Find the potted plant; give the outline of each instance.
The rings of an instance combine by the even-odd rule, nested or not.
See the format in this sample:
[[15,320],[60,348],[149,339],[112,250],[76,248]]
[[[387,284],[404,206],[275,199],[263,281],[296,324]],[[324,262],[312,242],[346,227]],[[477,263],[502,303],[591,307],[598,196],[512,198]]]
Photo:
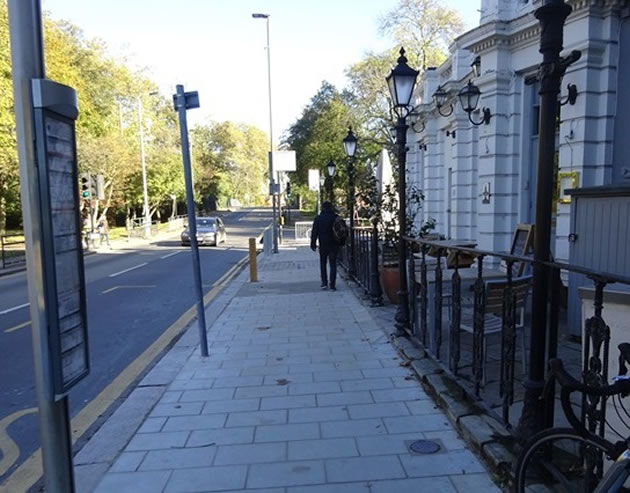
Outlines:
[[[377,221],[382,239],[380,243],[381,262],[379,267],[381,283],[383,289],[391,303],[398,303],[398,293],[400,286],[400,271],[398,265],[399,232],[398,201],[398,194],[394,184],[389,184],[383,187],[382,193],[379,194],[377,180],[372,174],[364,181],[359,193],[361,206],[358,212],[364,217],[368,217],[373,221]],[[405,228],[408,237],[421,237],[435,228],[436,223],[435,219],[430,218],[418,228],[415,221],[424,199],[423,192],[414,186],[408,188],[407,199],[407,223]]]

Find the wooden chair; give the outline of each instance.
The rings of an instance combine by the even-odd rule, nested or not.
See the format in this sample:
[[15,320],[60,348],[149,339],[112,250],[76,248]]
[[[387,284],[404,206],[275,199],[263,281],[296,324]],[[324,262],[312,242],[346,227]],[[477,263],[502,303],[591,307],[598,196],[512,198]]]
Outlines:
[[[483,384],[486,385],[487,336],[502,332],[503,328],[503,308],[504,294],[508,286],[507,280],[487,280],[485,284],[484,327],[483,354]],[[524,330],[525,311],[527,298],[531,284],[532,276],[523,276],[512,280],[512,291],[515,297],[516,305],[516,315],[515,328],[516,334],[521,333],[521,344],[523,373],[527,375],[527,362]],[[462,310],[460,326],[461,330],[471,334],[474,332],[474,307],[469,306],[470,310]]]

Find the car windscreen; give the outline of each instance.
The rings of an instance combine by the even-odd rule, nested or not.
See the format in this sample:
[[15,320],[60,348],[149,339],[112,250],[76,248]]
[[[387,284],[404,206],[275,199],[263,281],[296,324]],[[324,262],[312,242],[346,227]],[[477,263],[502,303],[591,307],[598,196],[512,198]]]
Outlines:
[[198,219],[196,222],[197,227],[206,228],[212,228],[216,226],[215,220],[213,219]]

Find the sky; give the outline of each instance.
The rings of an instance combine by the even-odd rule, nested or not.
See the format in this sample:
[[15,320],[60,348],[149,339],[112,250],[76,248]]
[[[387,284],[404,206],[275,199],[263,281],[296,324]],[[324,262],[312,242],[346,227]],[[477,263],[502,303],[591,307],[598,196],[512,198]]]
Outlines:
[[[343,71],[370,51],[381,51],[392,46],[394,41],[380,36],[378,32],[379,17],[396,7],[398,0],[42,0],[42,7],[56,19],[68,20],[82,29],[87,38],[102,38],[112,56],[125,56],[131,68],[147,67],[149,76],[159,85],[161,94],[170,98],[176,84],[183,84],[186,91],[199,91],[201,108],[188,111],[190,124],[228,120],[255,125],[269,132],[269,111],[265,19],[253,19],[251,14],[257,12],[269,14],[273,131],[274,144],[278,144],[284,131],[296,120],[324,80],[334,84],[340,89],[347,85]],[[478,25],[480,0],[444,0],[458,11],[468,30]]]

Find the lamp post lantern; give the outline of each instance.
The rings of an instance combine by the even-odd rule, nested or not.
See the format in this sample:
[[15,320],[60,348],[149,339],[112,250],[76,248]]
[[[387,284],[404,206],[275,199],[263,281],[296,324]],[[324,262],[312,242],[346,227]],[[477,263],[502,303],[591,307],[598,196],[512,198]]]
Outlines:
[[331,157],[327,165],[328,178],[329,194],[329,199],[334,208],[334,199],[333,182],[333,178],[335,174],[336,169],[336,165]]
[[269,14],[259,13],[253,13],[252,17],[256,19],[266,19],[266,29],[267,43],[266,48],[267,54],[268,76],[268,90],[269,112],[269,125],[270,147],[268,158],[269,162],[269,192],[272,198],[273,216],[273,252],[278,254],[278,208],[280,204],[280,198],[275,189],[276,181],[274,176],[273,163],[273,136],[272,113],[271,69],[270,58],[270,47]]
[[393,109],[396,115],[396,137],[398,166],[399,194],[399,270],[400,277],[399,294],[399,304],[395,319],[399,331],[407,327],[409,323],[409,309],[407,285],[407,271],[406,267],[407,249],[404,239],[407,221],[406,212],[406,135],[408,128],[406,120],[412,110],[410,104],[417,78],[419,72],[408,66],[404,48],[401,48],[399,57],[396,66],[386,78],[393,104]]
[[349,275],[354,278],[356,274],[355,261],[355,251],[354,218],[355,191],[354,176],[354,157],[357,145],[357,139],[352,130],[352,127],[349,127],[348,133],[343,140],[344,149],[348,159],[348,185],[349,187],[348,194],[350,225],[350,248],[348,265],[349,263]]

